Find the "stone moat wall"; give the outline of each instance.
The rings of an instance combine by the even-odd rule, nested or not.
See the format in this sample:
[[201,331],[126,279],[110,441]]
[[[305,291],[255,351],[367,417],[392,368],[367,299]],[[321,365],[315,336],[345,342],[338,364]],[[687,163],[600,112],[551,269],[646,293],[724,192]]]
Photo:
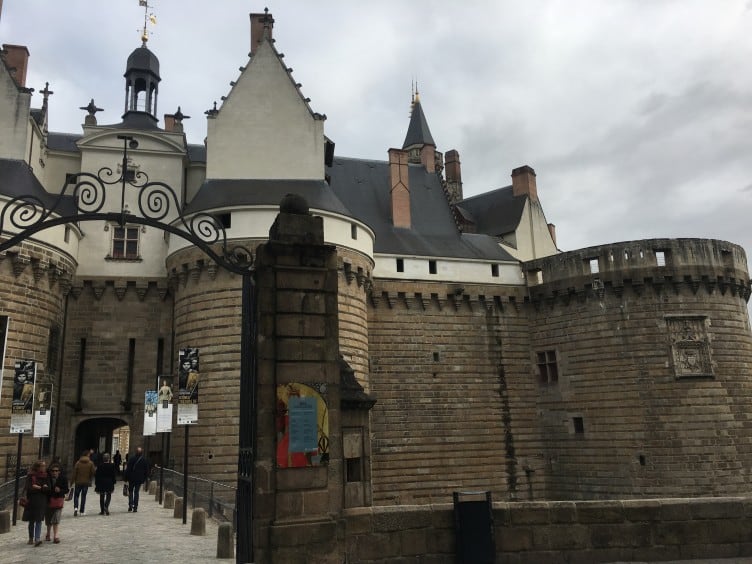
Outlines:
[[[657,561],[748,556],[752,555],[752,498],[746,497],[697,499],[657,499],[605,501],[493,503],[493,534],[497,564],[541,564],[590,563],[624,561]],[[389,562],[449,564],[456,562],[456,538],[454,512],[451,503],[414,506],[358,508],[346,510],[344,515],[348,561],[364,564]]]

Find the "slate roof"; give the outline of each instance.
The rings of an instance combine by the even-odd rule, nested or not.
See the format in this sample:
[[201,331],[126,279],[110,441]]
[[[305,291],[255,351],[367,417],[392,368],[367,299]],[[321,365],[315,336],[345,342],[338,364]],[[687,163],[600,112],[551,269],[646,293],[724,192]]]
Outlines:
[[[59,195],[46,192],[24,160],[0,159],[0,194],[12,198],[20,196],[31,196],[39,199],[45,207],[51,207],[56,201]],[[72,215],[75,210],[74,199],[70,196],[64,196],[57,212],[62,215]]]
[[187,149],[188,158],[190,162],[199,162],[206,163],[206,146],[202,144],[188,144]]
[[295,193],[305,197],[310,207],[350,216],[350,211],[345,207],[325,181],[312,180],[226,179],[209,179],[204,182],[191,202],[186,207],[183,213],[191,213],[227,207],[249,205],[267,205],[278,206],[283,197],[290,193]]
[[374,251],[378,253],[494,260],[516,260],[499,246],[495,239],[486,235],[463,234],[458,231],[437,174],[428,174],[422,165],[409,165],[409,182],[411,202],[411,229],[394,227],[391,220],[389,162],[335,157],[333,165],[326,170],[330,175],[332,188],[344,205],[352,212],[352,216],[365,223],[374,230],[376,237]]
[[497,237],[514,231],[519,225],[527,197],[523,195],[515,197],[512,192],[512,186],[508,186],[466,199],[456,204],[463,217],[469,218],[474,222],[477,232]]
[[76,142],[82,139],[83,135],[79,134],[70,134],[66,133],[48,132],[47,145],[49,149],[71,152],[80,152]]

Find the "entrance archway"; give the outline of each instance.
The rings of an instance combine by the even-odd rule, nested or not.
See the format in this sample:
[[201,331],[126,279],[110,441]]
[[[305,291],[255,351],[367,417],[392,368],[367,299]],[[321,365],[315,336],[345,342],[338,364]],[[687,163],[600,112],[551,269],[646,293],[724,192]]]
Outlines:
[[120,418],[108,417],[99,417],[85,420],[80,423],[76,429],[74,444],[73,460],[77,460],[78,456],[86,449],[94,449],[99,453],[113,453],[113,431],[129,424]]

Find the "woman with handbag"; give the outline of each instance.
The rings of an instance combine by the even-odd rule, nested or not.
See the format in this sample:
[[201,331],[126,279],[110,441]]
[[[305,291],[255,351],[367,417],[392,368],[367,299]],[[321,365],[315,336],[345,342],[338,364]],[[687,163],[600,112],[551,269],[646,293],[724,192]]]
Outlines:
[[45,462],[40,460],[33,464],[27,477],[26,484],[26,493],[27,505],[24,510],[23,519],[28,521],[28,528],[29,538],[28,543],[38,547],[42,544],[41,537],[42,520],[44,520],[48,502],[48,497],[47,493],[49,488]]
[[103,463],[97,467],[95,477],[95,490],[100,496],[100,515],[109,515],[109,507],[111,500],[111,495],[114,490],[116,481],[116,468],[114,463],[110,462],[110,454],[106,452],[103,456]]
[[54,463],[49,467],[49,488],[48,492],[49,498],[45,517],[46,529],[46,535],[45,540],[50,542],[51,538],[50,533],[52,528],[54,543],[60,543],[60,539],[58,535],[58,529],[61,517],[66,494],[69,490],[67,480],[62,474],[60,466]]

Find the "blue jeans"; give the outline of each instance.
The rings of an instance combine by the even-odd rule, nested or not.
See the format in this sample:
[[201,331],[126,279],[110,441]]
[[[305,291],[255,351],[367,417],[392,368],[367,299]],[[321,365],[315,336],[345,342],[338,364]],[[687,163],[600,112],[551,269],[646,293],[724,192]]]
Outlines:
[[128,484],[129,504],[129,508],[137,509],[139,500],[139,493],[142,483],[140,482],[129,482]]
[[29,521],[28,526],[29,538],[30,540],[39,541],[41,538],[42,521]]
[[87,494],[89,486],[87,485],[76,485],[74,491],[74,509],[79,509],[79,495],[80,497],[80,510],[82,513],[85,512],[85,507]]

